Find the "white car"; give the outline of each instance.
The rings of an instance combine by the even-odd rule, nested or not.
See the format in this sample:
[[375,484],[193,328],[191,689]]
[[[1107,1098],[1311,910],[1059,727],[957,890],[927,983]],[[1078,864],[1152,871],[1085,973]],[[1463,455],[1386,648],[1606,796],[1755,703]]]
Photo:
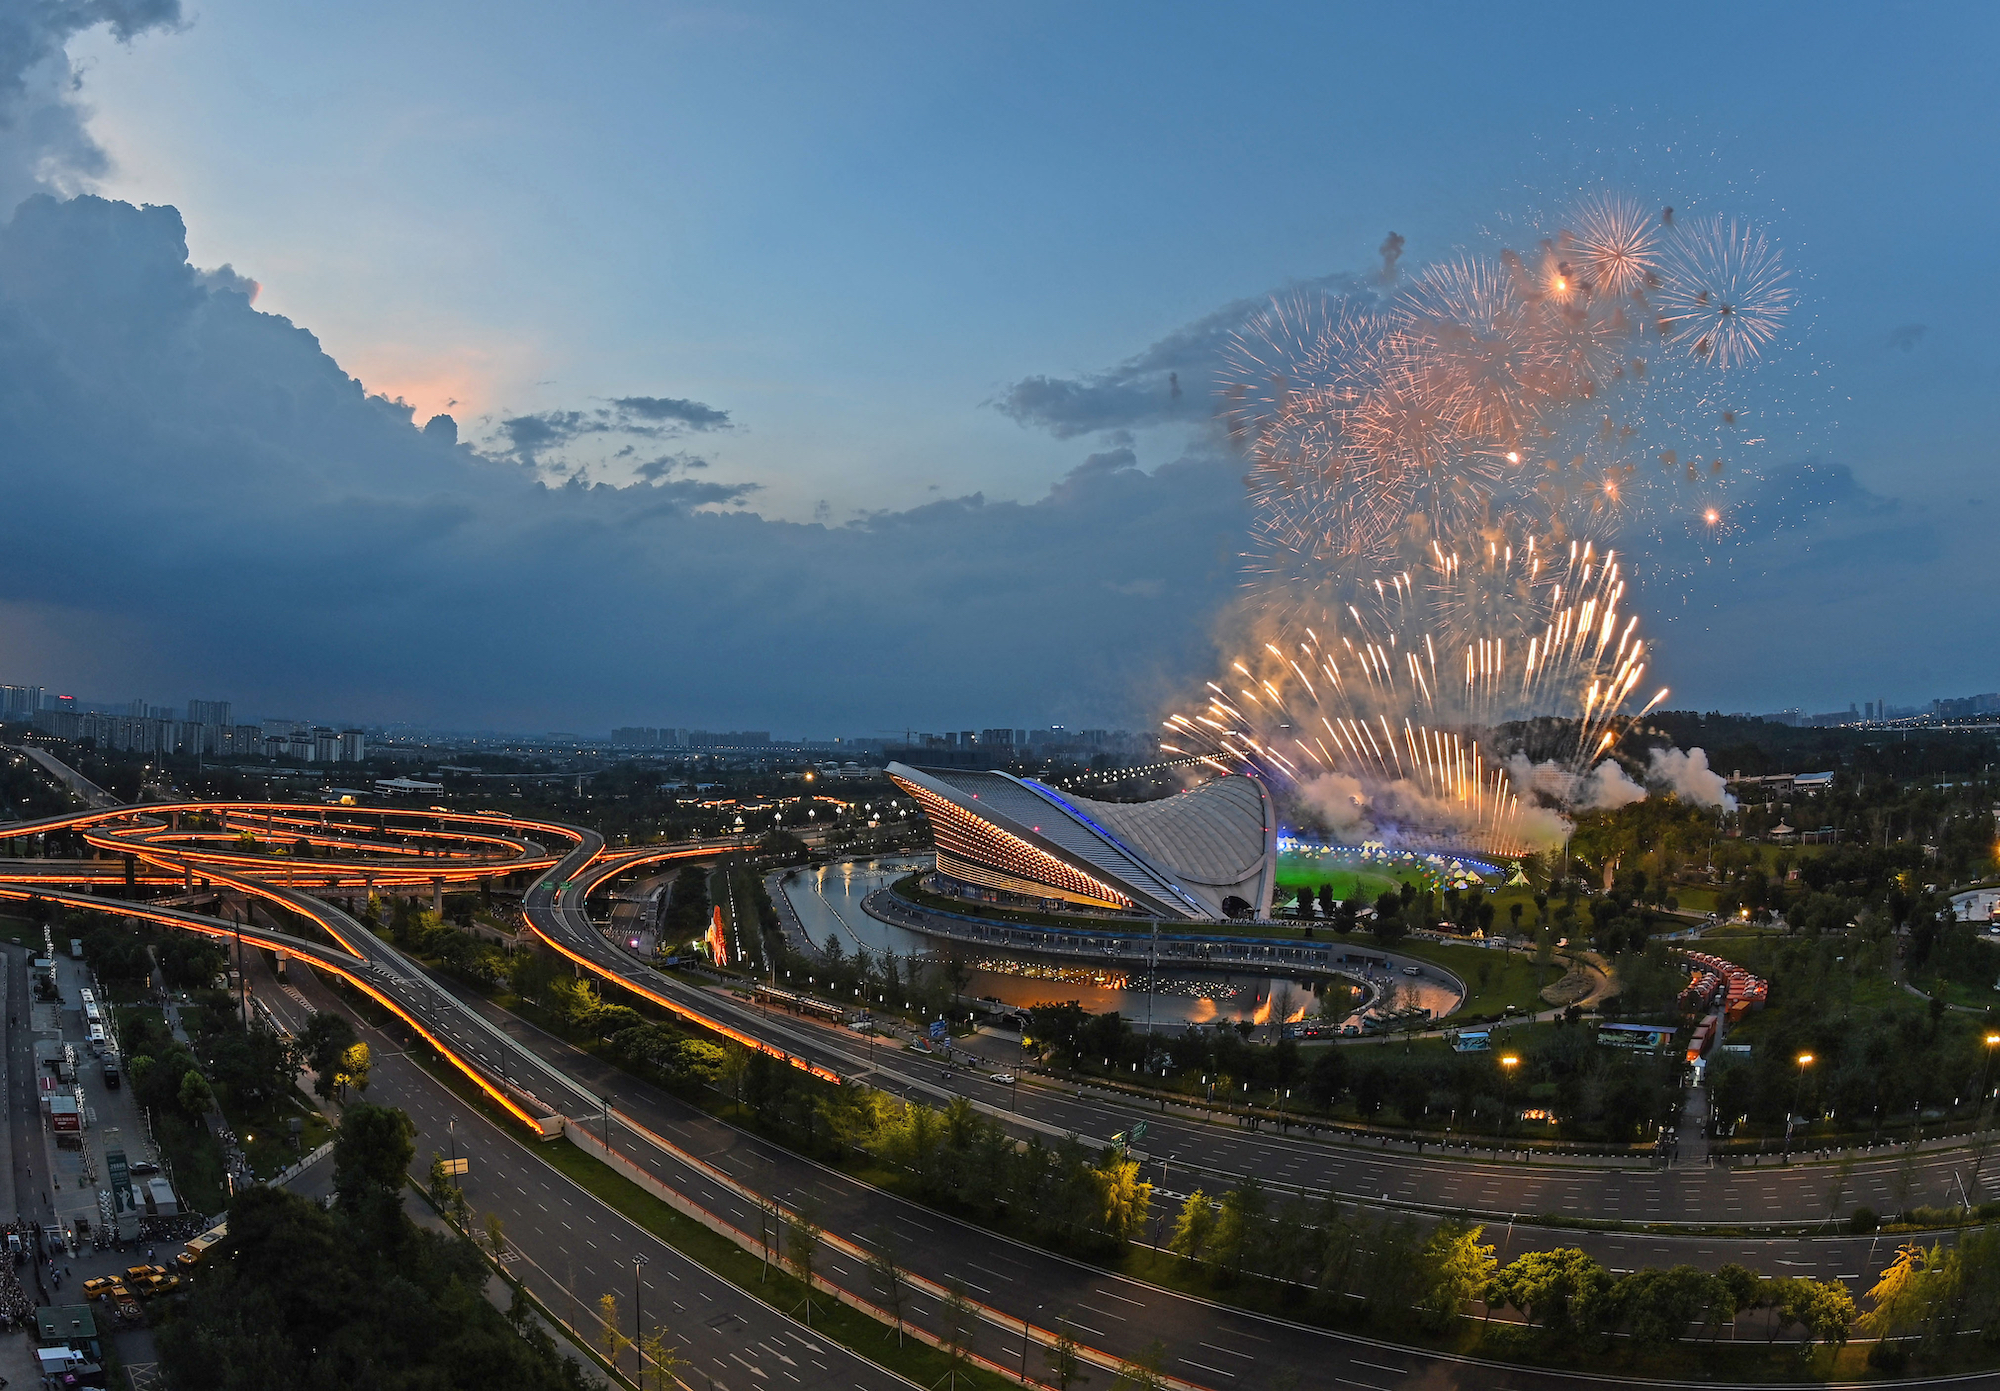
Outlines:
[[1002,1072],[992,1074],[989,1080],[995,1083],[1004,1084],[1013,1084],[1016,1079],[1012,1074]]

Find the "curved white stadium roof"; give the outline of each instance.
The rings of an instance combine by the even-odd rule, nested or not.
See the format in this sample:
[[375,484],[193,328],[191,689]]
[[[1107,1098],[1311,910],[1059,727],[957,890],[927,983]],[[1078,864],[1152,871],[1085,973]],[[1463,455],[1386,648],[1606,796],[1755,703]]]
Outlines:
[[1225,918],[1224,899],[1239,897],[1261,915],[1269,909],[1275,874],[1275,816],[1268,793],[1254,777],[1230,775],[1177,795],[1139,804],[1107,803],[1071,796],[1037,782],[998,772],[917,768],[893,762],[886,771],[923,806],[934,824],[942,873],[1009,892],[1195,920]]

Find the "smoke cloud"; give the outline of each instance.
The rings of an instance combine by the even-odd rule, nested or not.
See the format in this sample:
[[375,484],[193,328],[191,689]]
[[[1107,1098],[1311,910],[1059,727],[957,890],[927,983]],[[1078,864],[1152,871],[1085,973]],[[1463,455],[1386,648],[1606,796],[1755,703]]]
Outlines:
[[1647,799],[1646,788],[1631,780],[1620,764],[1608,758],[1597,765],[1590,773],[1579,779],[1576,800],[1573,804],[1576,810],[1613,810]]
[[1703,807],[1735,810],[1738,804],[1736,799],[1728,793],[1725,779],[1710,769],[1705,750],[1699,747],[1684,751],[1669,747],[1653,749],[1650,756],[1649,782],[1663,785],[1683,800]]
[[[1300,801],[1330,835],[1347,840],[1374,839],[1426,848],[1441,837],[1475,843],[1479,829],[1475,815],[1463,804],[1435,798],[1410,781],[1368,782],[1336,771],[1303,782],[1297,790]],[[1572,827],[1558,811],[1538,805],[1526,807],[1512,829],[1537,850],[1559,846]]]

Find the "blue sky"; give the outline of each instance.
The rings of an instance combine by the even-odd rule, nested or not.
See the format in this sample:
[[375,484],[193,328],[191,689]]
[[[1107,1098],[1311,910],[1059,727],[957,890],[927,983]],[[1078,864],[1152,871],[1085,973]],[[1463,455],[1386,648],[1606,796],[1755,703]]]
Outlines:
[[[1024,377],[1094,378],[1225,306],[1305,278],[1367,268],[1391,228],[1420,262],[1507,232],[1511,219],[1583,181],[1758,217],[1785,246],[1806,301],[1775,392],[1789,413],[1782,459],[1849,471],[1834,492],[1871,499],[1838,542],[1774,574],[1756,544],[1658,627],[1671,677],[1692,703],[1747,709],[1994,688],[1994,608],[1979,580],[2000,510],[1993,474],[1996,181],[1993,11],[1977,6],[1402,6],[772,6],[202,3],[132,0],[129,41],[102,24],[66,38],[99,162],[12,132],[16,197],[34,174],[52,188],[178,208],[194,266],[230,265],[262,286],[255,307],[305,327],[367,389],[457,417],[462,440],[500,451],[504,420],[639,397],[703,402],[729,421],[673,440],[681,468],[769,521],[841,523],[973,494],[1037,507],[1085,459],[1121,449],[1145,473],[1211,448],[1200,414],[1116,437],[1060,437],[995,409]],[[1205,634],[1230,589],[1228,576],[1127,628],[1132,663],[1193,674],[1186,641],[1147,638],[1171,621]],[[586,703],[575,719],[751,720],[743,691],[723,690],[654,715],[635,691]],[[983,694],[938,687],[902,711],[889,690],[852,692],[856,717],[972,724]],[[218,634],[200,672],[155,656],[85,672],[107,681],[231,680],[232,647]],[[562,455],[598,482],[624,483],[639,455],[607,460],[618,437],[582,435]],[[437,709],[480,700],[441,684],[392,696]],[[494,717],[563,719],[553,699],[493,703]],[[806,695],[764,704],[767,721],[799,724],[819,707]],[[993,721],[1082,716],[1008,706]],[[1218,538],[1239,523],[1219,492],[1212,513]],[[1106,675],[1091,713],[1118,705]]]

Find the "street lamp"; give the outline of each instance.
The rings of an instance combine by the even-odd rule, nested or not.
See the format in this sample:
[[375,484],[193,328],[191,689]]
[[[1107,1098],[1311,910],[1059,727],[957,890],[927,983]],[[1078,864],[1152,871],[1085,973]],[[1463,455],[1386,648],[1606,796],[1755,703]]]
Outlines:
[[[1802,1102],[1803,1088],[1807,1069],[1814,1063],[1814,1056],[1808,1052],[1802,1052],[1797,1056],[1798,1080],[1795,1092],[1793,1111],[1797,1111]],[[1788,1114],[1784,1153],[1785,1161],[1789,1161],[1790,1147],[1795,1117]]]
[[[1031,1319],[1023,1319],[1023,1339],[1021,1356],[1020,1381],[1023,1386],[1030,1385],[1026,1370],[1029,1343]],[[1045,1305],[1038,1304],[1033,1317],[1039,1317]]]
[[643,1328],[641,1312],[642,1287],[641,1275],[643,1267],[651,1258],[642,1252],[634,1255],[635,1291],[634,1312],[635,1326],[634,1340],[635,1358],[635,1369],[642,1384],[644,1376]]
[[[2000,1045],[2000,1032],[1989,1031],[1984,1035],[1985,1055],[1982,1072],[1981,1101],[1978,1119],[1978,1128],[1982,1138],[1990,1120],[1988,1101],[1990,1094],[1990,1078],[1995,1048]],[[1975,1145],[1975,1164],[1973,1173],[1972,1186],[1977,1188],[1983,1161],[1985,1144]]]

